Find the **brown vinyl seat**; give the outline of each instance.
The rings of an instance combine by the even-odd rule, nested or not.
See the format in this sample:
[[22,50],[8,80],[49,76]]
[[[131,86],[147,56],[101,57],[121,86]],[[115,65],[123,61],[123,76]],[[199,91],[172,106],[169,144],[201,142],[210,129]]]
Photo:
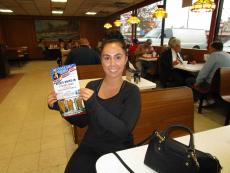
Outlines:
[[230,116],[230,83],[229,79],[230,75],[230,67],[225,67],[220,69],[220,95],[221,99],[225,102],[227,106],[228,112],[226,116],[225,123],[225,125],[228,125],[229,124]]

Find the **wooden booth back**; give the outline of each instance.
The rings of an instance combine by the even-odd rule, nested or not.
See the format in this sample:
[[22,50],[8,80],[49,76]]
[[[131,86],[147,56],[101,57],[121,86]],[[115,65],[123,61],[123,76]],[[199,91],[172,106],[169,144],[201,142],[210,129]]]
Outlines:
[[[134,138],[134,143],[136,144],[141,141],[147,137],[152,133],[154,129],[163,129],[172,124],[181,124],[186,125],[193,130],[194,122],[194,115],[193,98],[191,89],[186,87],[177,87],[179,88],[174,88],[155,90],[141,91],[141,112],[140,117],[133,132]],[[86,128],[79,128],[75,127],[74,132],[75,142],[79,144],[85,134]],[[174,137],[184,134],[180,131],[176,131],[172,134]]]

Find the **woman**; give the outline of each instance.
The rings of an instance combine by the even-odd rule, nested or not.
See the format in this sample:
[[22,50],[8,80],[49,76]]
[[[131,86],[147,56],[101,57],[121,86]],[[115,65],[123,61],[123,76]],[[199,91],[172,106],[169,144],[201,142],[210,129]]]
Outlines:
[[[82,127],[88,125],[88,129],[78,149],[74,152],[67,165],[65,173],[92,173],[96,172],[95,167],[96,160],[102,155],[107,153],[132,147],[133,143],[133,137],[131,133],[137,121],[140,111],[140,96],[139,89],[134,85],[122,79],[122,75],[128,58],[126,53],[124,40],[116,39],[105,40],[102,46],[101,61],[105,74],[105,78],[94,81],[87,84],[86,88],[81,88],[80,95],[85,102],[87,114],[82,116],[67,118],[66,120],[75,125]],[[49,108],[58,109],[55,94],[51,94],[48,98]]]

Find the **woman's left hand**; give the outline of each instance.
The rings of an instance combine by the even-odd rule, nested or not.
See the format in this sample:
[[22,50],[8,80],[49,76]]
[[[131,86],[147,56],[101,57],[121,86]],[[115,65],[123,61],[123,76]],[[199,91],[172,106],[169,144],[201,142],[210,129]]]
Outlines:
[[93,95],[94,91],[90,89],[86,88],[81,88],[80,91],[80,97],[82,97],[84,101],[86,101]]

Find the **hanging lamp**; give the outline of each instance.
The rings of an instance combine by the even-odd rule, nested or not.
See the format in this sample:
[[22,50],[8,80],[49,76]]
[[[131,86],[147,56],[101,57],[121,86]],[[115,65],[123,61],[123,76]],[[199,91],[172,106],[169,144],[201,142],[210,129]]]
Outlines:
[[117,27],[120,27],[122,23],[121,21],[117,19],[117,20],[114,21],[114,25]]
[[108,29],[113,27],[112,26],[110,23],[105,23],[104,26],[104,28]]
[[166,10],[165,10],[163,5],[159,5],[157,6],[158,8],[153,12],[152,16],[153,14],[153,17],[158,18],[166,18],[167,17],[167,13]]
[[131,15],[127,21],[129,24],[136,24],[140,23],[140,20],[137,16]]
[[196,12],[203,12],[201,11],[208,12],[212,12],[215,8],[216,6],[213,0],[195,0],[197,1],[193,3],[191,9],[191,11]]

